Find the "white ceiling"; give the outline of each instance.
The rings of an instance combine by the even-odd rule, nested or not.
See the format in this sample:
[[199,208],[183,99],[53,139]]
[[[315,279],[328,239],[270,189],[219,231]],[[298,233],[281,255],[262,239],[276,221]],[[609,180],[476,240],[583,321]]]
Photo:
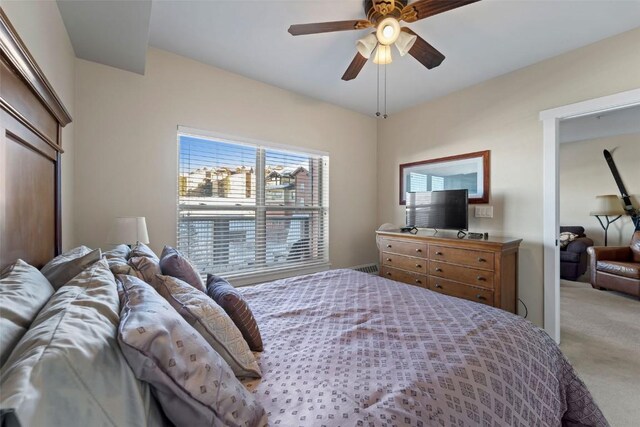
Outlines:
[[[339,32],[294,37],[286,32],[290,24],[364,18],[362,0],[223,0],[193,1],[153,0],[152,4],[149,34],[149,44],[257,80],[370,115],[376,112],[376,66],[370,61],[355,80],[346,83],[340,79],[355,54],[355,42],[368,31]],[[463,88],[640,26],[640,0],[485,0],[407,25],[447,56],[439,67],[429,71],[410,56],[402,57],[394,50],[394,62],[388,66],[388,112],[393,113]],[[76,2],[57,1],[68,29],[71,9]],[[88,27],[83,35],[69,31],[71,38],[85,38],[92,30]],[[93,0],[88,3],[128,3],[110,1],[100,2]],[[101,52],[94,49],[94,56],[100,56]],[[120,36],[127,32],[118,28]]]
[[[630,107],[563,120],[559,128],[559,141],[562,143],[580,141],[621,135],[636,134],[640,134],[640,105]],[[640,145],[640,138],[638,141]]]
[[151,0],[137,1],[118,0],[102,1],[84,1],[58,0],[57,3],[77,57],[134,72],[144,74],[149,36],[149,29],[152,4]]

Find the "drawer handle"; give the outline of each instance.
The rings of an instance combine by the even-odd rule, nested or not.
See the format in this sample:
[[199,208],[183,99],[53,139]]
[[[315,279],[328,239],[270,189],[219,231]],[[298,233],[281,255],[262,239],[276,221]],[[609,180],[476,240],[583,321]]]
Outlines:
[[418,248],[419,249],[414,250],[418,253],[421,253],[422,251],[422,250]]
[[482,276],[477,276],[477,280],[480,281],[486,281],[487,279]]
[[393,260],[390,258],[386,258],[386,261],[390,262]]
[[435,271],[438,272],[442,272],[442,269],[440,268],[435,268]]
[[393,274],[390,272],[385,273],[389,276],[390,276]]
[[437,288],[443,289],[443,287],[439,284],[436,283],[435,286]]
[[420,279],[417,279],[416,278],[415,283],[419,284],[422,284],[422,281]]
[[423,267],[419,264],[416,264],[416,268],[421,268]]
[[486,259],[482,258],[483,257],[478,257],[477,261],[480,262],[487,262]]
[[476,295],[476,298],[479,300],[486,300],[488,299],[484,296],[480,294]]
[[388,248],[392,248],[392,245],[391,244],[387,244],[386,247]]
[[439,251],[437,251],[436,250],[435,255],[443,255],[443,253]]

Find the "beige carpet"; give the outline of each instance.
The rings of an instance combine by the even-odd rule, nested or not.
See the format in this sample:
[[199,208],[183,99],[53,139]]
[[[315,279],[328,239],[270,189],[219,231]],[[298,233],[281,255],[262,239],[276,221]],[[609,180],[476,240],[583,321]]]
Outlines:
[[561,349],[571,362],[579,376],[586,384],[612,427],[633,427],[640,426],[640,300],[620,293],[592,289],[588,283],[584,283],[561,280]]

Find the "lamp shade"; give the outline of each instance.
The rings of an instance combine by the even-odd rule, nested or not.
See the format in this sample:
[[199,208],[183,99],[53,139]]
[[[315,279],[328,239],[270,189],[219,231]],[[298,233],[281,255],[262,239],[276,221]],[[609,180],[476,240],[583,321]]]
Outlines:
[[401,56],[405,56],[413,46],[417,39],[416,35],[409,34],[405,32],[400,32],[399,36],[395,44],[395,45],[399,52]]
[[610,216],[617,215],[622,215],[626,212],[624,212],[621,200],[618,196],[614,195],[597,195],[596,198],[596,209],[590,212],[590,215],[606,215]]
[[109,239],[108,243],[113,244],[123,244],[132,245],[138,242],[148,244],[149,240],[145,217],[116,217],[113,222],[109,235]]
[[356,47],[358,51],[364,58],[369,59],[373,51],[378,43],[375,33],[371,33],[363,38],[358,40],[356,44]]
[[378,46],[375,52],[374,61],[372,61],[376,64],[380,64],[384,65],[388,64],[392,62],[391,51],[390,46],[382,45],[378,45]]

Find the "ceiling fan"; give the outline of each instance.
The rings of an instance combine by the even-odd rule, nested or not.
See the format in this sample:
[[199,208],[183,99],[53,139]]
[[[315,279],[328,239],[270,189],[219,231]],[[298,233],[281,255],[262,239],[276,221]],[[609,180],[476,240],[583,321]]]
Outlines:
[[365,0],[364,7],[367,19],[304,24],[291,25],[288,32],[294,36],[329,32],[353,30],[361,30],[374,27],[376,31],[357,41],[356,45],[358,52],[342,77],[346,81],[354,79],[359,73],[374,52],[374,64],[387,64],[391,62],[391,45],[395,44],[402,57],[408,53],[429,69],[436,67],[441,64],[445,56],[407,27],[400,27],[400,21],[410,23],[463,6],[476,2],[481,0],[418,0],[410,4],[403,0]]

